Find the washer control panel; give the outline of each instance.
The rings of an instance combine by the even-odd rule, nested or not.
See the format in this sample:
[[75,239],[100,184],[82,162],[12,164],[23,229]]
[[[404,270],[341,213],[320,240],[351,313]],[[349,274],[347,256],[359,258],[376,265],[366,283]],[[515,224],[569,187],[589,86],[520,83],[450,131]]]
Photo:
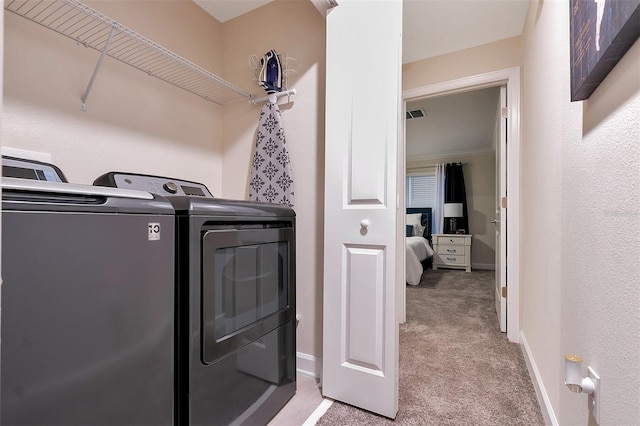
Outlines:
[[2,176],[6,177],[53,182],[57,182],[66,183],[67,181],[61,170],[54,165],[32,160],[6,156],[2,156]]
[[157,194],[163,196],[181,195],[213,198],[213,196],[204,184],[166,177],[129,173],[111,172],[101,176],[94,181],[94,185],[115,187],[123,189],[131,189],[145,191]]

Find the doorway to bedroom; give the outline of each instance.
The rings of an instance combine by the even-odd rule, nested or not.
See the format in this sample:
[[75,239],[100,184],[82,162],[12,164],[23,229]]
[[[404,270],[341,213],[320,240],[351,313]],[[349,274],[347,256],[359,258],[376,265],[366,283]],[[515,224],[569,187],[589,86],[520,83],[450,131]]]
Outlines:
[[[496,207],[496,148],[499,144],[500,134],[500,87],[490,87],[459,93],[434,96],[409,101],[406,105],[406,182],[405,199],[407,211],[407,225],[411,226],[418,219],[414,213],[421,209],[431,213],[425,236],[431,247],[439,251],[426,261],[425,276],[430,271],[431,264],[435,263],[437,268],[475,270],[494,270],[496,255],[496,227],[495,223]],[[410,262],[407,258],[407,284],[417,285]],[[445,240],[445,236],[457,232],[459,236]],[[418,223],[414,233],[422,230]],[[460,248],[448,246],[460,243]]]
[[[481,286],[495,288],[500,279],[499,267],[500,253],[500,210],[497,206],[500,192],[499,180],[501,135],[504,130],[502,119],[501,86],[494,86],[460,92],[413,99],[406,103],[405,139],[406,165],[405,195],[407,232],[406,245],[406,281],[408,286],[423,288],[426,293],[456,283],[467,282],[467,286]],[[500,295],[496,292],[495,301],[498,322],[506,317],[501,311]],[[412,309],[407,309],[407,320],[412,320]],[[420,241],[427,245],[428,253],[419,246]],[[438,293],[438,298],[448,294],[452,298],[456,293]],[[414,231],[413,236],[409,236],[412,225]]]
[[[495,288],[496,309],[503,314],[506,323],[502,328],[510,341],[518,343],[519,339],[519,204],[520,89],[520,68],[506,69],[403,91],[407,115],[404,124],[407,143],[400,146],[398,167],[402,198],[400,214],[406,213],[404,204],[413,205],[418,182],[430,180],[425,177],[436,173],[436,164],[459,163],[464,173],[464,181],[470,194],[464,198],[467,203],[469,219],[462,234],[448,234],[447,221],[443,227],[444,208],[438,213],[438,197],[436,193],[432,225],[432,238],[439,232],[452,239],[465,241],[469,244],[468,261],[471,270],[493,270],[497,262],[501,273]],[[402,318],[406,318],[406,285],[399,283],[405,291],[399,307]],[[502,244],[495,245],[497,229],[502,232]],[[495,256],[496,252],[506,254],[508,248],[509,257]],[[423,120],[420,126],[413,125],[417,120]],[[496,146],[504,148],[496,154]],[[505,298],[508,283],[509,297]],[[507,209],[507,191],[509,195]]]

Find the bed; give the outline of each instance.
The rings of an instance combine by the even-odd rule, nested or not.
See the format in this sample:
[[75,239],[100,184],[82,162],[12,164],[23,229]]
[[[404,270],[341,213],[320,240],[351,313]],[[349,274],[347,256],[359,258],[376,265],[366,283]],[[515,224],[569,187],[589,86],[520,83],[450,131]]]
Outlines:
[[430,266],[434,252],[431,245],[431,217],[432,213],[431,208],[407,208],[406,226],[406,282],[410,285],[418,285],[425,267]]

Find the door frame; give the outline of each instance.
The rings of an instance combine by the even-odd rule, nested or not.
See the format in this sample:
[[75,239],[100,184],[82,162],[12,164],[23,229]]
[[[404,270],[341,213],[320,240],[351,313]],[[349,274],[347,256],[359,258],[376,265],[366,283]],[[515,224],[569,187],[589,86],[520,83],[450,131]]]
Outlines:
[[[402,95],[405,111],[407,102],[421,98],[459,93],[484,88],[507,85],[507,106],[508,112],[507,135],[507,195],[508,201],[506,213],[507,221],[507,284],[508,288],[507,305],[507,338],[512,342],[519,343],[520,327],[519,323],[520,311],[520,179],[520,150],[521,136],[520,113],[521,107],[520,92],[521,88],[520,77],[520,66],[428,85],[403,91]],[[398,182],[404,182],[406,171],[406,136],[403,131],[402,146],[398,148]],[[398,299],[399,318],[406,322],[406,284],[404,279],[397,284],[403,289],[398,291],[403,295]],[[404,192],[399,192],[404,188],[403,184],[398,186],[399,216],[405,211],[405,199]],[[405,270],[405,265],[398,265],[398,270]],[[404,130],[404,114],[401,122]],[[405,221],[399,220],[399,228]],[[398,234],[404,234],[398,229]]]

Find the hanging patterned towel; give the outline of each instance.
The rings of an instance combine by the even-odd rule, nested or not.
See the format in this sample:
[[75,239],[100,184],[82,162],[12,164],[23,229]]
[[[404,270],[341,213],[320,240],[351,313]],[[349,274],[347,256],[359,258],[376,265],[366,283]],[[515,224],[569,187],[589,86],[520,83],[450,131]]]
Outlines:
[[256,147],[252,165],[250,184],[249,199],[255,201],[283,204],[292,207],[294,199],[294,184],[291,171],[289,155],[286,146],[284,131],[281,125],[281,113],[276,103],[268,103],[262,106],[256,140]]

